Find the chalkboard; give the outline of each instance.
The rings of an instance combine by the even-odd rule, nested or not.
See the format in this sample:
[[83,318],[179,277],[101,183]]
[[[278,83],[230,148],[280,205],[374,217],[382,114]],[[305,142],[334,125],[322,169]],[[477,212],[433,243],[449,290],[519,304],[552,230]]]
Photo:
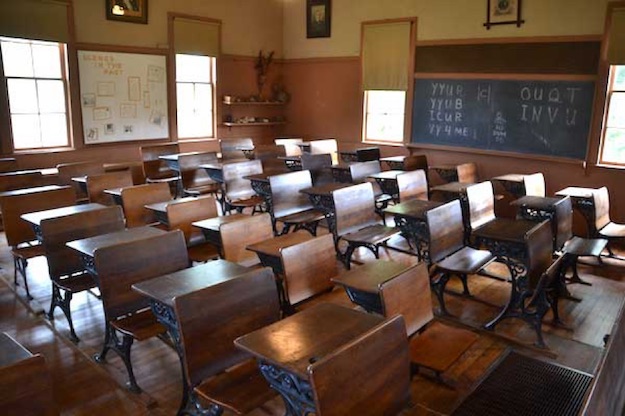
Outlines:
[[84,139],[85,144],[153,139],[163,139],[168,137],[168,126],[166,58],[162,55],[92,51],[82,51],[78,52],[81,104]]
[[585,160],[594,92],[594,81],[559,81],[429,78],[416,80],[413,111],[412,144],[430,144],[552,156]]

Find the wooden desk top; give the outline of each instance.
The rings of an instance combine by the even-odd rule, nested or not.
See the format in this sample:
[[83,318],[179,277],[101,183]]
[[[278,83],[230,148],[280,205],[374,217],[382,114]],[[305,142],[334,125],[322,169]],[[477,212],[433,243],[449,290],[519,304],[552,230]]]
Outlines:
[[523,183],[525,175],[523,174],[505,174],[507,175],[496,176],[498,177],[493,177],[492,180],[519,183]]
[[159,202],[145,205],[144,208],[157,212],[166,213],[167,205],[187,202],[191,200],[198,199],[194,197],[183,197],[185,198],[180,198],[167,201]]
[[443,202],[435,201],[427,201],[415,199],[397,204],[389,207],[384,210],[384,213],[388,214],[414,218],[422,220],[425,220],[425,213],[429,210],[437,207],[443,205]]
[[468,186],[475,185],[472,183],[450,182],[445,184],[439,185],[431,188],[431,191],[437,191],[453,193],[460,193],[464,191]]
[[344,188],[349,186],[353,186],[353,184],[332,182],[327,184],[319,185],[308,188],[302,189],[300,192],[310,195],[329,195],[336,190]]
[[308,379],[308,366],[383,321],[383,317],[328,303],[322,303],[239,338],[234,341],[237,347],[261,359],[283,368],[304,379]]
[[540,223],[528,220],[504,218],[496,218],[473,231],[472,235],[484,238],[515,243],[522,243],[526,234],[534,227],[538,226]]
[[291,161],[296,162],[301,161],[301,156],[279,156],[276,158],[280,160]]
[[86,183],[87,179],[87,176],[79,176],[77,177],[72,177],[71,180],[78,183]]
[[407,266],[401,263],[390,261],[379,260],[375,262],[368,262],[361,266],[352,269],[342,274],[331,279],[335,283],[362,291],[377,294],[381,285],[414,266]]
[[251,270],[250,269],[235,263],[220,259],[168,274],[133,285],[133,289],[141,294],[173,308],[173,299],[178,296],[190,293],[204,288],[217,285],[225,281],[230,280]]
[[10,191],[0,192],[0,198],[4,197],[17,196],[36,193],[51,191],[60,189],[69,188],[69,186],[51,185],[43,186],[30,188],[26,188],[15,190]]
[[509,203],[514,206],[524,206],[535,209],[542,210],[547,210],[553,208],[553,206],[561,200],[560,198],[547,197],[531,196],[524,196],[520,198]]
[[223,168],[224,163],[218,162],[212,162],[214,163],[209,163],[201,164],[198,166],[199,168],[215,170],[222,170]]
[[107,208],[106,206],[98,203],[89,203],[87,204],[75,205],[71,206],[35,212],[21,215],[21,218],[25,221],[38,226],[43,221],[48,219],[69,216],[77,213]]
[[66,243],[67,246],[87,256],[94,257],[95,251],[101,248],[108,247],[120,244],[134,241],[166,233],[166,231],[153,227],[146,226],[122,230],[115,232],[73,241]]
[[350,167],[350,164],[344,162],[340,162],[337,164],[333,164],[332,166],[328,167],[333,170],[345,171],[349,171]]
[[431,169],[438,170],[456,170],[458,165],[446,164],[448,165],[438,165],[428,167]]
[[[260,182],[269,183],[269,177],[272,176],[279,174],[280,173],[270,172],[265,172],[263,173],[257,174],[244,176],[243,178],[252,181],[256,181]],[[285,171],[286,174],[289,171]]]
[[160,154],[159,159],[169,161],[178,161],[179,157],[182,156],[191,155],[195,155],[205,153],[215,153],[213,152],[199,152],[195,151],[197,152],[189,152],[174,154],[165,155],[161,155]]
[[192,225],[197,227],[203,229],[214,231],[219,231],[222,224],[224,224],[240,220],[245,218],[249,218],[249,216],[244,214],[237,214],[239,213],[225,216],[220,216],[207,219],[191,223]]
[[555,195],[562,196],[569,196],[573,198],[584,198],[589,199],[593,196],[595,189],[591,188],[575,187],[568,187],[556,192]]
[[271,256],[278,257],[282,249],[288,247],[310,240],[315,237],[304,231],[298,231],[269,239],[247,246],[247,250]]
[[377,179],[394,180],[401,174],[406,173],[405,171],[397,170],[391,170],[387,171],[384,171],[368,175],[369,178]]
[[121,197],[121,192],[123,188],[122,187],[118,187],[118,188],[105,189],[103,192],[109,195],[120,197]]
[[0,368],[9,366],[13,364],[33,356],[33,354],[24,347],[22,345],[7,334],[3,332],[4,333],[0,333]]
[[403,156],[395,156],[380,158],[380,161],[401,162],[403,162],[407,156]]

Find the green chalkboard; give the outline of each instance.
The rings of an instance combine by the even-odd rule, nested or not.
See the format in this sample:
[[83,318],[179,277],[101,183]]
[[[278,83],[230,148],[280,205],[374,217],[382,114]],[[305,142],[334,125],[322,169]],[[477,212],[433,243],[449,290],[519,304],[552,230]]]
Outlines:
[[429,144],[532,154],[585,160],[591,118],[594,93],[594,81],[555,81],[519,80],[422,78],[415,81],[412,132],[411,143],[416,144]]

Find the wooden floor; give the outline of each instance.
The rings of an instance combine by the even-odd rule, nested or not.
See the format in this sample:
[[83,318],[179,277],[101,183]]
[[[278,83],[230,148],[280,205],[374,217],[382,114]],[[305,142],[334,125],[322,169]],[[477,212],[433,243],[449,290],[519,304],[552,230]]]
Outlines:
[[[53,322],[47,320],[39,313],[49,305],[50,285],[44,258],[31,259],[28,268],[29,280],[35,301],[26,302],[23,287],[14,288],[12,262],[2,233],[0,242],[0,330],[8,333],[32,351],[44,353],[53,375],[55,397],[65,415],[174,415],[181,397],[180,365],[176,354],[170,347],[157,339],[134,344],[132,353],[138,383],[144,389],[142,394],[130,394],[124,387],[126,376],[121,360],[112,352],[104,366],[96,363],[91,358],[103,341],[104,321],[100,300],[88,294],[78,294],[71,302],[76,331],[81,340],[77,346],[68,340],[68,324],[58,308]],[[625,262],[606,260],[603,265],[581,265],[582,276],[593,286],[569,285],[572,295],[582,298],[581,302],[563,300],[560,306],[562,318],[570,330],[544,325],[545,338],[550,350],[543,351],[533,348],[534,334],[522,321],[510,320],[499,325],[494,334],[480,330],[480,326],[494,317],[509,295],[509,284],[486,277],[472,276],[469,283],[474,299],[446,295],[448,308],[453,315],[446,323],[476,330],[480,337],[443,376],[449,386],[434,381],[426,374],[415,375],[412,384],[413,408],[404,413],[414,415],[432,415],[449,414],[480,380],[495,361],[508,349],[516,349],[527,354],[562,364],[585,372],[594,373],[602,350],[603,338],[611,329],[625,295]],[[252,415],[284,415],[284,408],[279,398],[254,411]],[[329,300],[352,307],[342,290],[336,289],[330,294],[314,300],[310,304]],[[382,258],[414,263],[414,257],[391,250],[382,250]],[[371,254],[360,252],[355,258],[361,261],[373,261]],[[449,288],[459,290],[461,285],[453,279]],[[403,245],[403,241],[397,240],[392,244]]]

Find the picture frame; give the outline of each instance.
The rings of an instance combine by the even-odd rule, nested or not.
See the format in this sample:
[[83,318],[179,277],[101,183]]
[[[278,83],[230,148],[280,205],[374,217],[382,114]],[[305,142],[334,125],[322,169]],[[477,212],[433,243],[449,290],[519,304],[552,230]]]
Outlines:
[[307,21],[306,25],[307,31],[307,38],[316,38],[331,37],[331,0],[307,0],[306,5],[306,17]]
[[519,28],[525,21],[521,19],[522,0],[487,0],[487,20],[484,26],[489,30],[492,26],[499,25],[514,24]]
[[106,8],[106,16],[107,20],[111,20],[124,22],[146,24],[148,23],[147,19],[148,15],[148,0],[105,0]]

